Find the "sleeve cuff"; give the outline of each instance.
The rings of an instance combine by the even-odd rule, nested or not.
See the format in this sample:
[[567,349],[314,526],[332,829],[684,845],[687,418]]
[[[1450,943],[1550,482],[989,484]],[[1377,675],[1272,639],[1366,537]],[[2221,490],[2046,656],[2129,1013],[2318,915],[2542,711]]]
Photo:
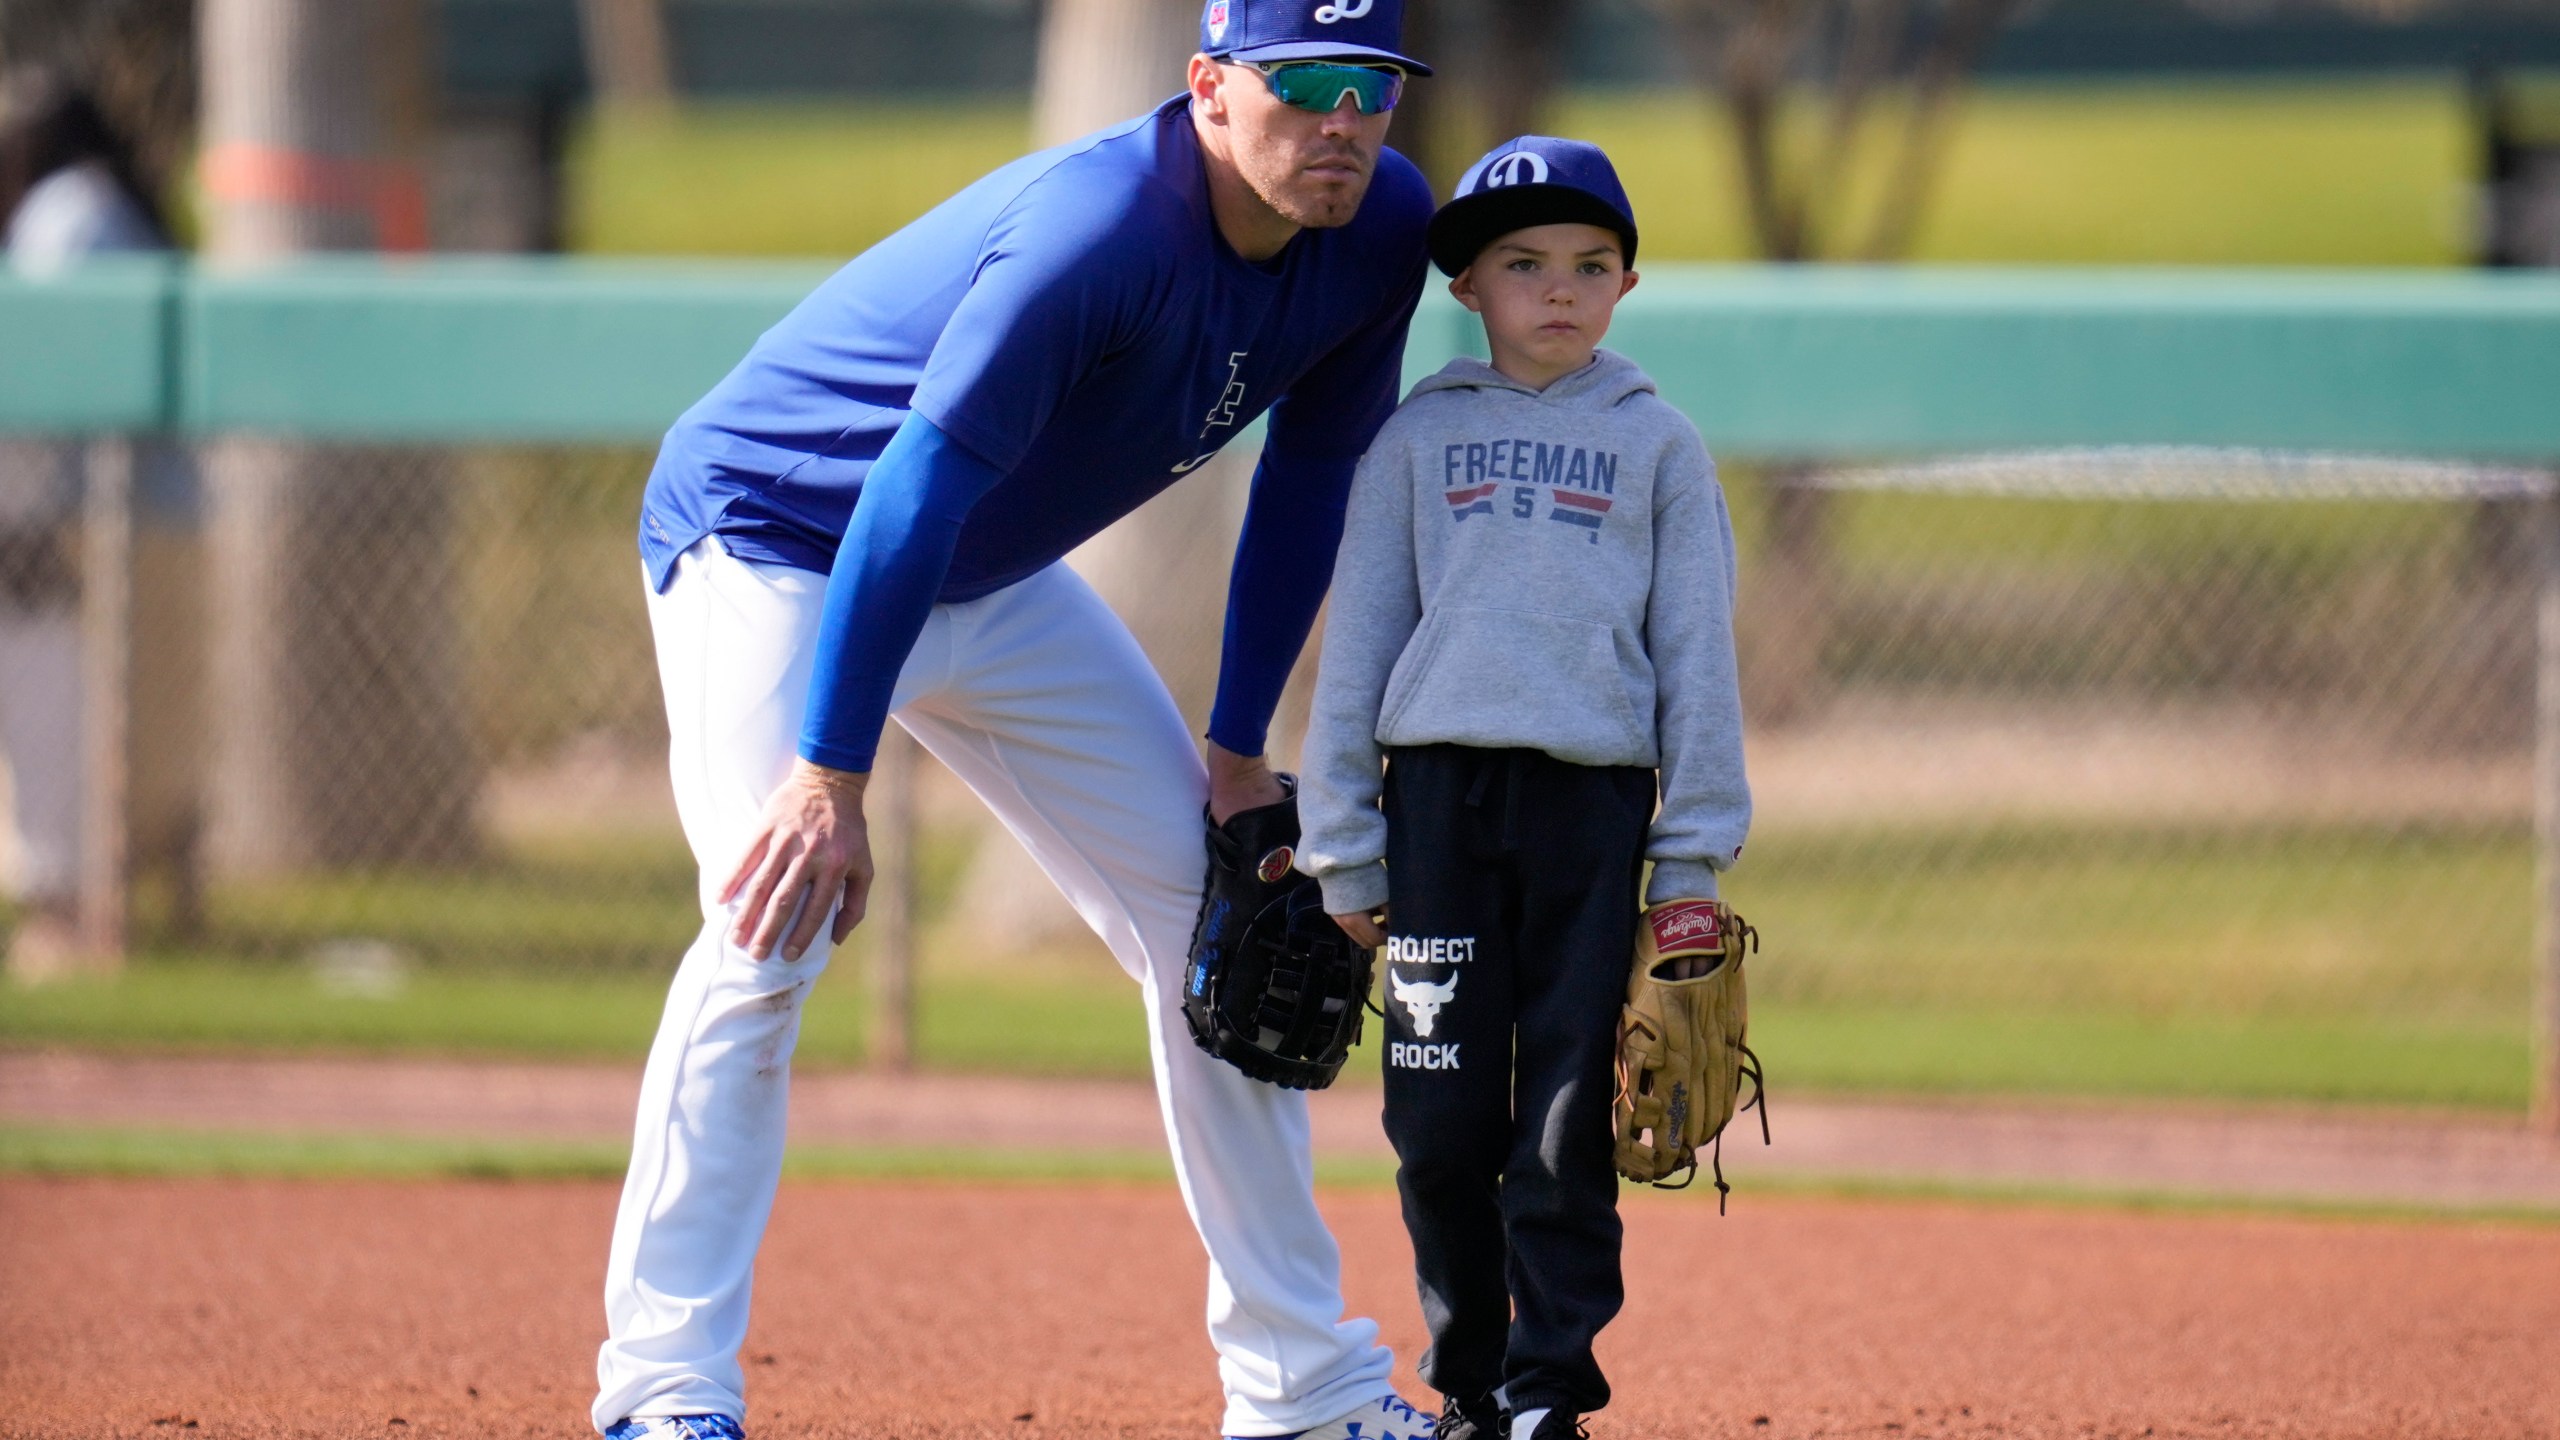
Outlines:
[[1249,758],[1266,754],[1268,740],[1268,718],[1258,724],[1249,725],[1219,710],[1214,709],[1205,737],[1231,753]]
[[1328,914],[1365,914],[1384,906],[1388,899],[1388,876],[1383,862],[1373,862],[1317,876]]
[[1716,871],[1705,862],[1682,859],[1656,861],[1646,890],[1645,901],[1648,906],[1678,899],[1712,899],[1719,897]]
[[999,460],[1009,447],[963,417],[951,413],[938,397],[920,393],[911,397],[909,407],[911,413],[919,416],[981,464],[1008,473],[1020,464],[1022,456],[1017,452]]
[[849,773],[867,773],[873,769],[876,758],[876,749],[860,749],[804,740],[798,753],[811,764]]

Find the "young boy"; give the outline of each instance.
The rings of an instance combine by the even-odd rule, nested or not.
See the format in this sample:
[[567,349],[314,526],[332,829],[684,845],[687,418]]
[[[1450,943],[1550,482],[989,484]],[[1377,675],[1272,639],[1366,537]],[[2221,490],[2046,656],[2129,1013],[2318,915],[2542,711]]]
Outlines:
[[1471,169],[1429,230],[1430,252],[1460,301],[1483,318],[1492,363],[1461,358],[1417,386],[1358,467],[1303,768],[1301,866],[1320,879],[1327,909],[1359,943],[1383,947],[1389,997],[1384,1106],[1431,1344],[1421,1373],[1446,1399],[1436,1434],[1450,1440],[1563,1440],[1609,1396],[1592,1344],[1623,1300],[1611,1113],[1617,1023],[1635,950],[1642,865],[1654,861],[1647,901],[1708,897],[1741,848],[1749,817],[1732,638],[1733,542],[1724,499],[1699,435],[1631,361],[1595,348],[1635,276],[1636,224],[1610,161],[1586,143],[1529,136],[1499,146]]

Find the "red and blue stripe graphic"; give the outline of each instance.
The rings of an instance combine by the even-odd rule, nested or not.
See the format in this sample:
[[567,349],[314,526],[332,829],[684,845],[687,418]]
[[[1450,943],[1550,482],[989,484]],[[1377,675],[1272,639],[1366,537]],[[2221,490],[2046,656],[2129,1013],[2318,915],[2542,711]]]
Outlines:
[[1549,514],[1549,519],[1585,528],[1589,533],[1590,543],[1597,544],[1598,534],[1614,502],[1607,497],[1554,488],[1551,492],[1555,503]]
[[1489,483],[1465,489],[1444,491],[1444,497],[1451,507],[1453,520],[1461,521],[1471,515],[1489,515],[1493,513],[1492,497],[1498,486]]

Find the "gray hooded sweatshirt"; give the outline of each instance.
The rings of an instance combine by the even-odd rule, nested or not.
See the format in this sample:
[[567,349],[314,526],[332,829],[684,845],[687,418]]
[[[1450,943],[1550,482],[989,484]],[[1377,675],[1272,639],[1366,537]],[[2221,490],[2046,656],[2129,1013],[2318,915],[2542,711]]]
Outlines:
[[1533,748],[1578,765],[1659,767],[1662,799],[1646,848],[1655,865],[1647,900],[1716,895],[1715,874],[1738,858],[1750,817],[1733,642],[1734,543],[1724,496],[1699,433],[1631,361],[1602,349],[1589,365],[1537,392],[1477,360],[1461,358],[1420,383],[1379,434],[1356,472],[1302,769],[1300,868],[1319,878],[1329,912],[1362,912],[1386,903],[1385,820],[1380,810],[1382,747],[1450,743],[1489,748]]

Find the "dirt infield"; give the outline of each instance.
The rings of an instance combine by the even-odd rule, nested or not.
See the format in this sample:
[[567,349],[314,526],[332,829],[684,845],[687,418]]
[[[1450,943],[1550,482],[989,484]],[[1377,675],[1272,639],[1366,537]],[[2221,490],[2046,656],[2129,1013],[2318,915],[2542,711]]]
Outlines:
[[[1593,1425],[1598,1440],[1658,1436],[2026,1436],[2525,1437],[2560,1433],[2560,1228],[2220,1217],[1743,1196],[1725,1221],[1697,1196],[1629,1199],[1630,1306],[1604,1343],[1620,1400]],[[40,1180],[0,1178],[0,1436],[580,1436],[600,1318],[596,1290],[615,1191],[608,1184]],[[808,1183],[785,1186],[763,1261],[751,1358],[755,1435],[782,1436],[1210,1436],[1216,1413],[1198,1309],[1204,1266],[1169,1186]],[[1329,1192],[1355,1305],[1379,1316],[1409,1368],[1419,1329],[1392,1195],[1383,1191]]]
[[[1748,1143],[1726,1158],[1746,1188],[1766,1178],[2045,1187],[2051,1190],[2400,1206],[2439,1211],[2495,1207],[2560,1216],[2560,1142],[2528,1131],[2521,1117],[2262,1105],[2113,1104],[2057,1099],[1786,1096],[1770,1149]],[[162,1055],[0,1048],[0,1123],[363,1136],[418,1136],[628,1143],[641,1073],[637,1066],[401,1057]],[[961,1134],[988,1154],[1116,1155],[1143,1166],[1163,1156],[1162,1118],[1152,1084],[1139,1080],[802,1069],[792,1076],[791,1133],[794,1147],[946,1147]],[[1309,1097],[1317,1159],[1391,1165],[1375,1088],[1348,1083]]]

